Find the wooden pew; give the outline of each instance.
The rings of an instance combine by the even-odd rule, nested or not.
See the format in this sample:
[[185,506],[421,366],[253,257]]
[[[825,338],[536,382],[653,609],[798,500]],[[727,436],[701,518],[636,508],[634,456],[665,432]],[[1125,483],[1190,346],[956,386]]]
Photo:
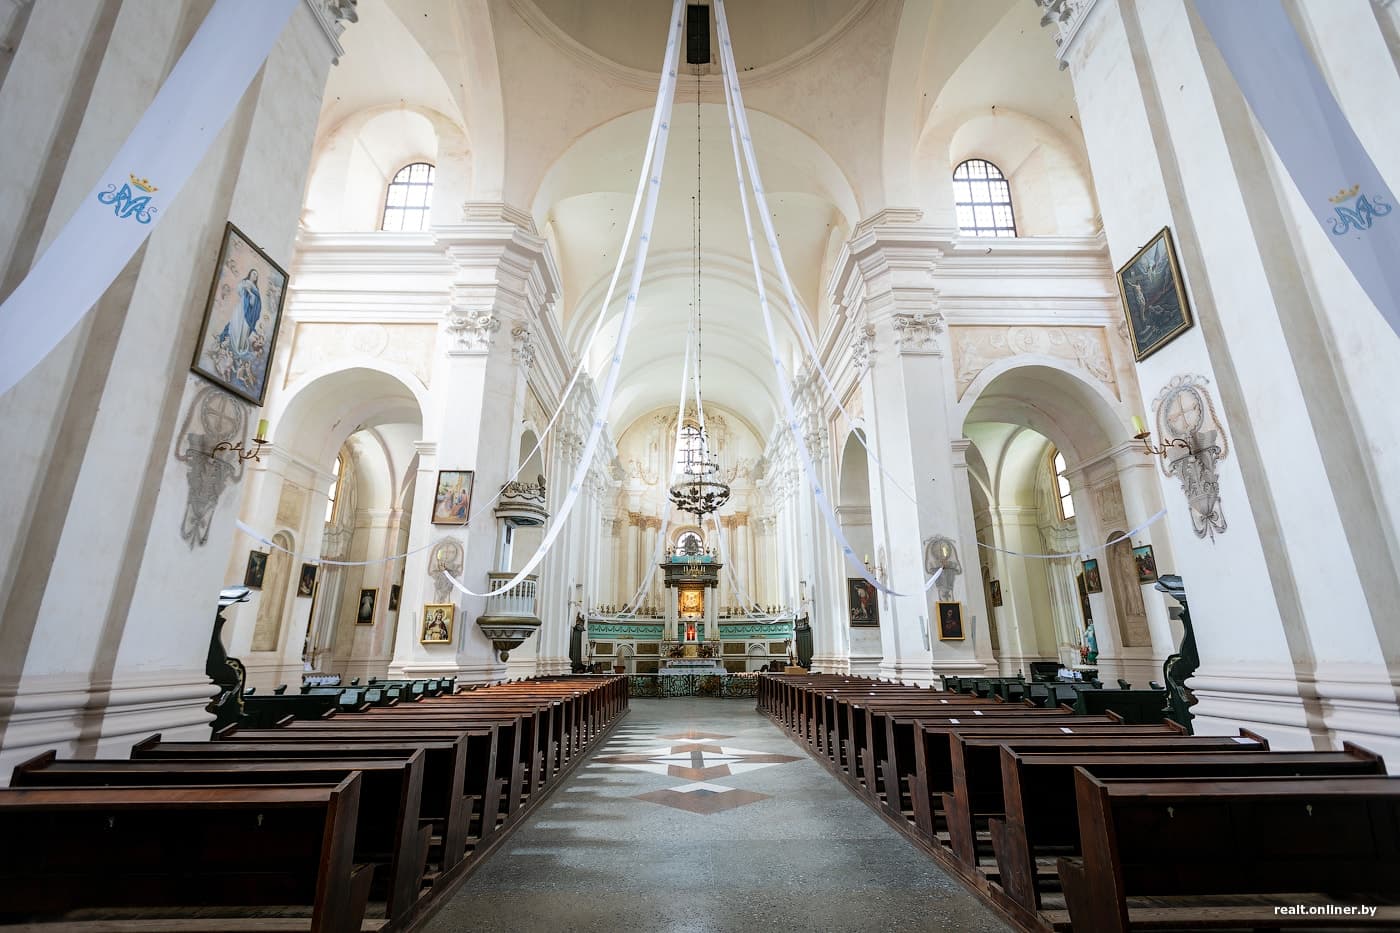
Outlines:
[[[1163,727],[1122,725],[1115,722],[1084,721],[1087,717],[1068,717],[1060,721],[1047,717],[1035,724],[1015,721],[971,723],[921,719],[915,745],[915,771],[912,780],[916,826],[927,839],[938,841],[934,817],[943,811],[943,794],[954,790],[952,736],[993,737],[1006,740],[1046,738],[1058,741],[1081,737],[1103,741],[1103,736],[1110,736],[1118,742],[1144,738],[1159,743],[1164,737],[1183,738]],[[1206,747],[1231,743],[1232,739],[1207,737]]]
[[[361,930],[373,868],[354,864],[352,857],[361,778],[354,773],[335,785],[180,787],[0,788],[0,853],[0,921],[56,921],[55,930],[114,929],[108,922],[76,923],[62,920],[66,913],[80,909],[161,908],[171,913],[162,930],[227,931],[240,912],[232,909],[221,920],[211,908],[305,905],[312,913],[298,928],[316,933],[354,933]],[[156,922],[147,918],[125,927],[131,931],[154,929]],[[205,908],[197,920],[190,908]]]
[[[423,793],[419,817],[434,821],[442,846],[442,865],[445,871],[463,859],[468,847],[475,799],[465,791],[470,756],[479,769],[481,757],[469,755],[469,741],[460,737],[421,739],[404,736],[367,742],[343,739],[260,742],[162,742],[158,733],[133,746],[132,760],[153,760],[223,758],[233,757],[247,760],[405,758],[420,750],[424,753]],[[482,840],[495,828],[494,824],[481,826],[479,835]]]
[[376,865],[376,886],[389,919],[401,918],[418,900],[429,848],[432,822],[420,821],[425,753],[419,749],[403,758],[377,759],[270,760],[254,761],[241,758],[186,760],[88,760],[58,761],[51,750],[15,767],[11,787],[183,786],[222,785],[336,784],[356,773],[360,774],[360,801],[355,829],[355,862]]
[[[1004,816],[1005,807],[1001,769],[1003,748],[1047,750],[1052,748],[1069,749],[1057,737],[1021,738],[1011,742],[997,736],[954,734],[949,736],[952,779],[951,789],[942,793],[943,811],[946,817],[950,847],[961,862],[972,869],[978,867],[977,830],[990,818]],[[1198,751],[1233,752],[1267,750],[1269,744],[1258,736],[1206,737],[1204,743],[1182,740],[1188,738],[1175,730],[1162,730],[1156,743],[1139,743],[1135,750],[1139,753],[1151,751]],[[1112,751],[1118,747],[1119,736],[1110,730],[1081,739],[1074,746],[1075,752]]]
[[[1199,906],[1188,899],[1206,896],[1284,895],[1287,903],[1308,903],[1304,896],[1314,893],[1330,904],[1394,905],[1400,874],[1400,780],[1391,777],[1107,780],[1080,769],[1075,776],[1082,857],[1059,858],[1059,874],[1073,928],[1098,933],[1122,933],[1148,925],[1225,928],[1356,926],[1356,917],[1282,917],[1269,906]],[[1157,907],[1128,909],[1128,897],[1183,898],[1178,907],[1160,899]],[[1388,906],[1380,920],[1393,928],[1400,920],[1400,907]]]
[[1078,854],[1078,820],[1075,791],[1075,768],[1082,768],[1099,777],[1116,779],[1149,777],[1202,778],[1250,776],[1277,776],[1384,775],[1385,763],[1379,756],[1351,745],[1343,752],[1264,751],[1245,748],[1227,753],[1189,750],[1177,746],[1156,751],[1072,749],[1044,744],[1003,744],[1000,753],[1005,816],[991,821],[989,825],[998,872],[1000,892],[1028,916],[1039,910],[1045,879],[1037,867],[1036,857]]
[[1114,690],[1079,690],[1073,708],[1075,712],[1083,714],[1097,714],[1111,711],[1118,714],[1128,723],[1150,723],[1161,722],[1166,718],[1167,702],[1165,691],[1120,689]]

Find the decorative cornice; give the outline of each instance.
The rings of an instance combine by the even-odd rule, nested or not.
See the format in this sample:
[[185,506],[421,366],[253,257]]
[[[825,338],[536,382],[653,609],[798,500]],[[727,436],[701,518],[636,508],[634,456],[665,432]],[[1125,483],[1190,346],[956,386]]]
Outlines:
[[312,14],[331,48],[333,64],[338,64],[340,59],[344,54],[344,49],[338,40],[348,24],[359,21],[356,10],[357,0],[305,0],[305,4]]

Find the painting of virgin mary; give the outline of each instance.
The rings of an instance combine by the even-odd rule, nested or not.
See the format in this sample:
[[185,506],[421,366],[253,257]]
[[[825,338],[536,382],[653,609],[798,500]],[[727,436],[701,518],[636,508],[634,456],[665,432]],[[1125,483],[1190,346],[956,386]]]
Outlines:
[[261,405],[266,392],[268,370],[275,347],[288,275],[230,222],[226,227],[205,312],[204,320],[192,367],[193,371],[255,405]]

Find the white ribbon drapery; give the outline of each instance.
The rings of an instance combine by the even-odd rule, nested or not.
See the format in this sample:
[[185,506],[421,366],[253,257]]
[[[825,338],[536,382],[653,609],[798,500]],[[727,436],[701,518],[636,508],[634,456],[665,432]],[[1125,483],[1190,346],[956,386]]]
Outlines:
[[[655,120],[655,142],[647,147],[653,154],[652,165],[643,167],[638,184],[646,189],[641,231],[637,242],[631,279],[607,376],[581,456],[563,502],[553,517],[548,531],[534,554],[513,578],[498,588],[482,593],[471,590],[447,571],[442,571],[445,578],[459,591],[474,597],[487,597],[506,592],[516,586],[538,565],[563,529],[581,491],[603,429],[606,425],[605,416],[610,407],[619,379],[621,365],[635,317],[637,299],[651,239],[661,182],[676,80],[683,0],[675,0],[657,100],[659,119]],[[619,267],[625,250],[619,252]]]
[[154,229],[233,112],[301,0],[259,0],[255,3],[217,0],[144,113],[94,187],[0,309],[0,396],[7,392],[37,366],[89,312]]
[[890,595],[901,596],[875,577],[858,558],[841,529],[833,507],[821,484],[800,429],[792,398],[791,386],[781,359],[757,251],[745,182],[745,164],[754,193],[756,210],[764,224],[781,278],[790,287],[768,216],[770,211],[762,191],[762,182],[749,134],[731,46],[723,0],[715,0],[714,5],[731,138],[743,214],[758,298],[779,390],[786,417],[785,424],[792,438],[805,474],[826,524],[837,541],[849,568],[879,591]]
[[1103,544],[1075,552],[1043,554],[1021,552],[1000,548],[977,541],[978,547],[1011,556],[1034,559],[1055,559],[1083,557],[1103,551],[1114,544],[1132,537],[1142,532],[1167,514],[1167,509],[1163,508],[1138,526],[1111,539]]
[[[678,401],[677,419],[671,459],[671,468],[668,474],[670,484],[674,484],[679,474],[677,464],[684,424],[684,405],[689,378],[694,330],[688,330]],[[648,590],[663,557],[672,509],[663,506],[663,519],[653,551],[653,558],[641,583],[633,598],[623,607],[621,615],[633,614],[639,609],[641,601]]]
[[1393,194],[1351,126],[1291,22],[1281,0],[1198,0],[1196,7],[1250,107],[1301,195],[1352,273],[1397,336],[1400,327],[1400,214],[1391,215],[1396,203]]

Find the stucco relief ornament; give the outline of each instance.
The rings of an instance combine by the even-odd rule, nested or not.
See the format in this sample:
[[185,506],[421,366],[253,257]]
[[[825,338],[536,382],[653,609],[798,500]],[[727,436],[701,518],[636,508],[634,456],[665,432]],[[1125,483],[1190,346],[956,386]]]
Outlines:
[[188,495],[179,535],[192,548],[206,544],[212,519],[220,497],[229,484],[241,480],[245,463],[235,455],[231,460],[209,453],[222,442],[236,443],[247,436],[247,409],[242,403],[216,387],[208,386],[197,393],[190,405],[178,436],[185,438],[183,451],[177,446],[174,456],[177,461],[187,465]]
[[528,323],[521,322],[513,325],[511,333],[513,339],[512,354],[512,360],[527,370],[533,367],[535,360],[535,351],[533,334]]
[[450,352],[455,354],[466,353],[484,353],[489,351],[493,335],[500,329],[501,321],[490,313],[473,310],[454,305],[447,313],[446,329],[451,339]]
[[1154,403],[1156,425],[1164,451],[1162,468],[1164,475],[1177,477],[1190,507],[1193,529],[1198,538],[1212,538],[1228,529],[1221,507],[1217,465],[1228,456],[1228,441],[1216,415],[1212,398],[1206,387],[1209,380],[1199,375],[1176,376],[1159,394]]
[[877,351],[874,346],[876,330],[873,325],[867,323],[860,328],[852,345],[851,354],[851,363],[855,378],[859,379],[868,371],[873,364]]
[[896,345],[902,352],[939,352],[936,337],[944,331],[944,316],[939,312],[916,312],[893,314],[892,322],[897,334]]
[[446,602],[452,590],[452,585],[443,574],[444,570],[460,578],[464,560],[464,552],[461,542],[453,537],[445,537],[432,550],[429,561],[429,577],[434,593],[435,601],[439,603]]
[[956,577],[962,572],[955,543],[952,539],[945,536],[933,536],[924,541],[924,570],[929,577],[940,570],[943,571],[936,584],[941,600],[947,601],[953,599],[953,588]]

